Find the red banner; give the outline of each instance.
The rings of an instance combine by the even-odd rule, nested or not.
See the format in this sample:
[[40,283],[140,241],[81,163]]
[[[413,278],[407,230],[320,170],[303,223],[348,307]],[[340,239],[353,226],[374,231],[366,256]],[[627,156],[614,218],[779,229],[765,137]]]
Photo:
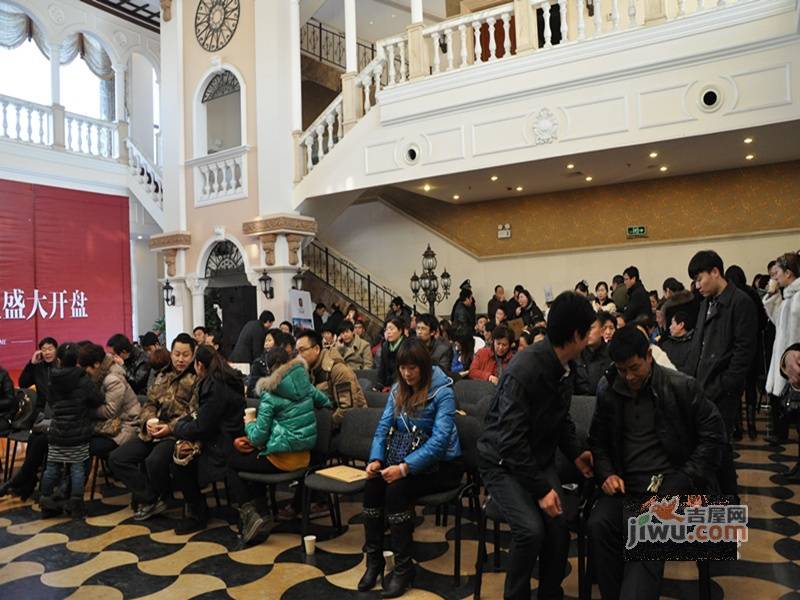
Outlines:
[[0,365],[10,370],[18,370],[29,360],[39,339],[48,335],[61,342],[89,339],[103,345],[112,334],[122,332],[131,335],[130,247],[127,197],[114,196],[0,180]]

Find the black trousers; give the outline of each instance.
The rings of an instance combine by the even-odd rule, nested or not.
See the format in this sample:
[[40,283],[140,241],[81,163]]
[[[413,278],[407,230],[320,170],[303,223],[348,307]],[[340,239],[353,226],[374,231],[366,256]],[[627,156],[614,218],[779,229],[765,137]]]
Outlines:
[[415,499],[421,496],[444,491],[457,487],[461,481],[464,471],[464,466],[462,460],[458,460],[441,462],[438,470],[429,474],[410,475],[388,485],[380,476],[366,480],[363,504],[365,508],[385,509],[386,514],[402,513],[413,508]]
[[738,492],[738,484],[733,455],[732,439],[737,420],[737,414],[740,404],[741,392],[737,393],[725,394],[714,401],[723,419],[726,430],[727,439],[722,452],[722,458],[717,477],[721,493],[727,495],[735,496]]
[[[569,545],[569,531],[566,519],[563,514],[553,518],[548,516],[539,508],[537,499],[528,491],[507,471],[495,465],[481,467],[481,475],[487,490],[510,526],[511,532],[511,543],[509,565],[506,575],[504,594],[505,600],[530,600],[531,594],[530,581],[537,557],[540,561],[538,596],[540,600],[563,598],[562,582],[565,576]],[[564,504],[561,484],[553,463],[542,470],[551,486],[558,494],[563,508]]]
[[25,457],[22,465],[12,478],[12,489],[21,496],[29,497],[35,489],[38,482],[38,474],[39,470],[44,464],[48,446],[48,437],[46,433],[35,432],[30,434],[27,444]]
[[625,530],[623,520],[623,496],[608,496],[603,494],[594,505],[587,523],[590,558],[592,562],[603,600],[658,600],[664,568],[664,561],[656,561],[624,562],[623,555]]
[[109,457],[109,465],[115,477],[131,490],[134,501],[140,504],[151,504],[160,498],[165,499],[170,497],[172,488],[170,473],[175,440],[168,437],[157,442],[145,442],[137,438],[124,444],[112,452]]
[[788,420],[784,418],[783,411],[781,405],[781,397],[769,394],[770,416],[771,436],[779,440],[785,440],[788,438],[789,428],[789,424]]
[[232,500],[241,505],[252,500],[256,497],[263,497],[265,493],[265,485],[243,480],[239,475],[239,471],[269,474],[278,474],[283,472],[265,457],[258,457],[258,450],[248,454],[240,453],[231,447],[227,455],[227,465],[226,484],[229,489]]
[[96,456],[107,459],[109,456],[118,446],[114,440],[105,436],[96,436],[91,437],[90,444],[90,456]]

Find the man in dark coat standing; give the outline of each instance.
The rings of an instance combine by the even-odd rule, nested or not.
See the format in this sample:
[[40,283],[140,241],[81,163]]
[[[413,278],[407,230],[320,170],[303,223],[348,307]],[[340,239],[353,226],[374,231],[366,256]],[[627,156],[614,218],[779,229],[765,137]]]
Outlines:
[[739,402],[756,349],[757,335],[757,314],[752,302],[746,294],[725,281],[723,261],[717,253],[711,250],[697,252],[689,263],[688,272],[697,289],[704,299],[701,303],[693,342],[691,363],[696,377],[706,397],[717,406],[725,423],[728,442],[724,449],[718,480],[723,494],[737,495],[737,481],[731,441],[735,427]]
[[649,295],[640,279],[639,269],[634,266],[629,266],[623,273],[623,281],[628,293],[628,304],[624,311],[624,319],[626,324],[631,323],[639,316],[652,316],[652,310]]
[[539,598],[561,598],[569,545],[569,530],[562,509],[562,489],[555,465],[555,453],[557,447],[589,478],[592,474],[590,453],[581,451],[569,413],[571,386],[568,375],[576,359],[587,344],[588,333],[597,317],[588,300],[571,292],[564,292],[555,299],[549,313],[548,338],[519,352],[502,375],[485,420],[485,429],[478,442],[480,474],[492,499],[509,522],[511,533],[510,557],[503,596],[508,600],[531,600],[530,581],[534,565],[539,557]]
[[232,363],[245,363],[250,364],[263,353],[265,339],[267,331],[271,328],[275,321],[275,317],[271,311],[263,311],[257,320],[253,320],[246,323],[242,329],[229,359]]

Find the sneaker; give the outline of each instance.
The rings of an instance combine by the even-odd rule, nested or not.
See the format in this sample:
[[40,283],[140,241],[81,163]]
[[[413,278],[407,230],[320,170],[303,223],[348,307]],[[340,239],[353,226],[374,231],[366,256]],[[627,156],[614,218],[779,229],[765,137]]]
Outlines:
[[133,519],[137,521],[143,521],[166,511],[168,507],[166,503],[161,500],[159,500],[153,503],[140,506],[137,512],[133,515]]

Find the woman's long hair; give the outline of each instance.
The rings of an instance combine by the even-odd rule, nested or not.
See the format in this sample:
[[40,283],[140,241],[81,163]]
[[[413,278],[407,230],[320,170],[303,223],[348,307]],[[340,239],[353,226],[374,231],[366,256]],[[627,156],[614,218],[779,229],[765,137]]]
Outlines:
[[[426,403],[432,379],[432,359],[430,353],[421,341],[415,338],[408,338],[400,347],[397,352],[397,387],[394,397],[396,415],[404,411],[408,414],[412,414]],[[420,371],[420,380],[417,387],[413,388],[406,383],[400,372],[400,366],[417,366]]]
[[204,378],[213,379],[223,384],[237,388],[243,388],[243,383],[242,378],[239,372],[230,367],[220,353],[215,350],[212,346],[206,345],[199,345],[195,354],[194,360],[202,364],[205,368],[206,372]]

